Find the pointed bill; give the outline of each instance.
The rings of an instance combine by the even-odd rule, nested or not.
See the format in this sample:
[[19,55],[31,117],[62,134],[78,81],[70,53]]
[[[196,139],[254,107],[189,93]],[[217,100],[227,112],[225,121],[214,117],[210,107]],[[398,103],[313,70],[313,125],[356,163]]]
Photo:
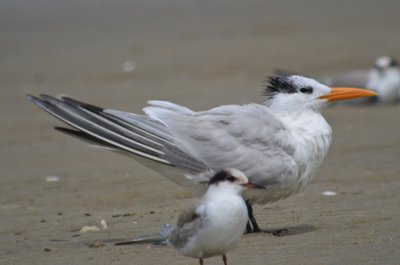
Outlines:
[[247,182],[246,184],[242,184],[243,187],[251,189],[265,189],[265,187],[261,185],[255,184],[251,182]]
[[375,96],[379,95],[375,92],[370,90],[355,88],[334,87],[332,87],[330,93],[319,97],[321,99],[326,99],[331,102],[342,100],[346,100],[358,98],[363,97],[368,97]]

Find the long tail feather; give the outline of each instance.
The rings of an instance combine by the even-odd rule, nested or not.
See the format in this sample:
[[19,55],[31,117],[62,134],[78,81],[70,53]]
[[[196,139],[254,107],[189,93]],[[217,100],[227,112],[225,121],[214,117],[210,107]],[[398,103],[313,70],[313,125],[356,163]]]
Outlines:
[[[39,97],[27,95],[28,99],[36,105],[53,116],[74,128],[72,129],[55,127],[55,129],[69,135],[84,141],[88,143],[92,146],[108,150],[133,157],[141,163],[161,173],[174,182],[183,186],[192,186],[197,181],[190,176],[209,171],[209,169],[206,164],[192,155],[186,150],[178,146],[174,137],[162,122],[143,115],[139,115],[115,110],[109,110],[90,104],[86,103],[67,97],[56,98],[42,93]],[[156,101],[152,104],[167,107],[171,110],[175,110],[187,113],[191,112],[189,109],[170,103]],[[185,175],[183,172],[190,173]]]
[[164,154],[162,145],[154,142],[136,134],[117,124],[113,123],[101,116],[87,110],[79,107],[81,105],[72,104],[72,100],[67,102],[47,95],[41,95],[41,99],[33,96],[27,96],[31,101],[47,112],[76,129],[110,145],[146,158],[166,164],[171,165],[168,161],[162,158]]

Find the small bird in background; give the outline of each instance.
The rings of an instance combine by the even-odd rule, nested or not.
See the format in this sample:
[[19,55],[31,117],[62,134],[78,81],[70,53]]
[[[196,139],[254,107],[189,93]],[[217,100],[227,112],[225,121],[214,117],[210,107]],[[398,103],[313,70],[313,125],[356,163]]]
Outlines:
[[237,246],[245,230],[248,220],[247,207],[241,195],[242,191],[247,188],[252,189],[265,189],[264,187],[249,182],[246,176],[242,172],[235,169],[225,169],[215,174],[209,179],[208,188],[203,197],[182,212],[179,217],[176,226],[170,226],[162,232],[162,237],[151,241],[151,237],[144,240],[139,239],[118,243],[115,245],[122,245],[148,243],[164,243],[178,250],[182,255],[199,259],[199,264],[204,265],[204,258],[221,255],[225,265],[228,265],[226,253]]
[[[347,101],[340,103],[344,104],[400,104],[400,67],[397,61],[393,58],[386,56],[382,56],[377,58],[373,67],[368,70],[354,70],[331,76],[315,77],[311,77],[328,86],[337,87],[358,87],[377,92],[378,95],[374,97],[364,98],[360,98]],[[283,75],[290,75],[291,73],[281,70],[276,70],[275,73]]]
[[377,59],[373,67],[369,70],[356,70],[331,77],[326,77],[322,82],[329,86],[352,86],[365,88],[377,92],[377,97],[362,100],[358,99],[347,102],[352,103],[356,102],[361,103],[366,103],[393,104],[400,104],[400,69],[399,65],[395,59],[387,56],[382,56]]
[[130,156],[152,169],[157,171],[179,185],[196,189],[200,185],[190,177],[211,169],[216,172],[223,168],[235,168],[244,172],[251,182],[268,187],[263,190],[245,190],[244,195],[247,202],[250,223],[247,232],[262,232],[253,215],[252,204],[265,204],[286,198],[303,190],[313,179],[329,148],[332,137],[332,129],[320,113],[331,102],[362,97],[375,96],[375,92],[361,89],[328,87],[314,80],[301,76],[272,76],[265,88],[266,101],[262,104],[251,103],[244,105],[224,105],[209,110],[197,112],[185,107],[166,101],[149,101],[149,106],[143,109],[146,115],[137,114],[102,108],[66,97],[56,98],[47,95],[27,96],[32,102],[47,112],[74,128],[57,128],[58,130],[101,148]]

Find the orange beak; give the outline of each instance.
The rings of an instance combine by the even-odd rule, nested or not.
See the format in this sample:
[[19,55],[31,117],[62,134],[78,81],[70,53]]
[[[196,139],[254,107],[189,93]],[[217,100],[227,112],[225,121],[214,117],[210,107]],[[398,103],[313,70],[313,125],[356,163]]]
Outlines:
[[365,97],[375,96],[379,95],[375,92],[370,90],[355,88],[346,88],[332,87],[331,93],[318,97],[321,99],[326,99],[331,102],[342,100],[354,99],[356,98]]

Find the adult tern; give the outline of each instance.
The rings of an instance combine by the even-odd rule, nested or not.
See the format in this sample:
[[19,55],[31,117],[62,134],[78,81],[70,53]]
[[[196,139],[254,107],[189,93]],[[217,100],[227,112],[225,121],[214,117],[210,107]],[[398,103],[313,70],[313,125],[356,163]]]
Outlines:
[[225,105],[205,111],[195,112],[185,107],[167,101],[149,101],[149,106],[144,108],[145,115],[141,115],[114,110],[105,109],[66,97],[56,98],[47,95],[27,96],[36,105],[75,129],[58,128],[58,130],[79,138],[99,147],[119,153],[130,155],[147,166],[159,172],[177,184],[195,188],[201,186],[192,177],[210,169],[218,171],[224,168],[235,168],[245,173],[251,182],[267,188],[263,190],[245,190],[244,195],[248,203],[249,217],[252,224],[247,227],[248,232],[262,232],[252,213],[251,203],[264,204],[288,197],[302,190],[310,183],[327,152],[331,142],[332,133],[331,128],[320,113],[329,102],[377,95],[374,91],[352,88],[331,88],[312,79],[301,76],[274,76],[269,78],[269,83],[265,89],[266,101],[262,104],[251,103],[244,105]]

